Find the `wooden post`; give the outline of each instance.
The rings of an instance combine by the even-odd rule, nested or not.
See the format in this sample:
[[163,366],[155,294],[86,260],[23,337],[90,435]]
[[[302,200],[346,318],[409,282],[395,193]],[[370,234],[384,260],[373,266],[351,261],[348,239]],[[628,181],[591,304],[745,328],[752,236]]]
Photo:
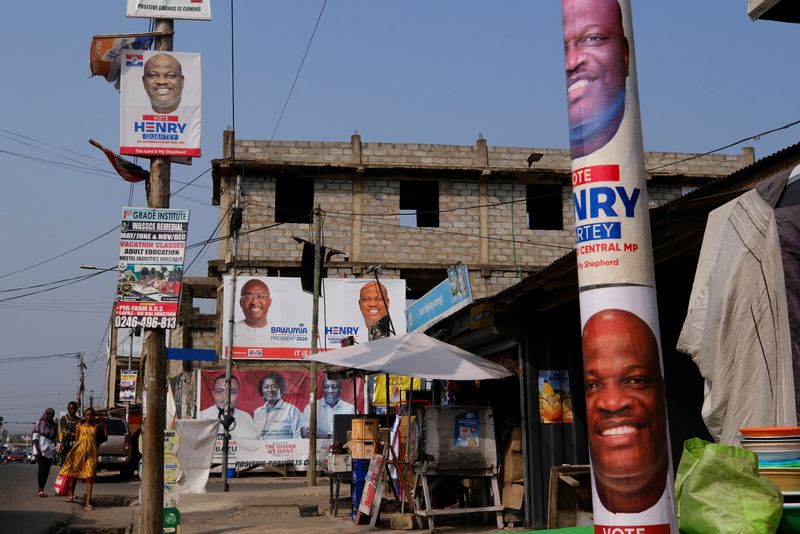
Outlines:
[[[164,428],[166,424],[166,396],[167,392],[166,371],[166,329],[147,329],[143,346],[143,358],[145,362],[145,415],[142,428],[142,451],[143,465],[142,469],[140,530],[141,534],[160,534],[163,530],[162,525],[163,521],[164,453]],[[170,157],[152,157],[150,167],[150,177],[147,183],[147,200],[149,208],[168,208],[170,193]],[[173,46],[173,19],[155,19],[155,31],[166,34],[156,37],[154,49],[160,51],[171,51]]]
[[[312,328],[311,351],[315,355],[318,351],[319,315],[320,276],[322,267],[321,248],[321,210],[318,204],[313,211],[314,227],[314,244],[315,250],[312,313]],[[317,421],[317,361],[310,361],[310,372],[311,378],[309,403],[310,401],[309,442],[307,481],[309,486],[316,486],[316,447],[317,441],[316,437]]]

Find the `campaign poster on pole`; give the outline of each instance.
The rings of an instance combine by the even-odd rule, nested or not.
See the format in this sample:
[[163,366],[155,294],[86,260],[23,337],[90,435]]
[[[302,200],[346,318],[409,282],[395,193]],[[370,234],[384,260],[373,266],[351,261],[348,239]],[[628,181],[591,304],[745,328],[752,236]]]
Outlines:
[[168,156],[201,157],[201,99],[202,93],[201,54],[166,51],[123,50],[122,54],[120,91],[121,95],[120,116],[120,154],[139,156]]
[[665,390],[661,353],[654,271],[630,0],[562,0],[563,29],[579,295],[581,316],[587,432],[590,455],[595,532],[635,532],[645,534],[677,533]]
[[[230,302],[234,301],[233,359],[281,359],[298,360],[311,353],[312,295],[302,291],[300,278],[239,276],[234,291],[231,277],[223,277],[224,295],[222,333],[223,357],[227,357],[229,344],[229,332]],[[370,341],[369,331],[389,314],[396,333],[406,332],[405,309],[405,280],[383,279],[378,282],[368,279],[326,278],[320,304],[318,347],[320,351],[340,348],[342,339],[351,336],[359,343]],[[380,283],[383,295],[377,290]]]
[[126,9],[126,17],[183,19],[200,20],[211,20],[211,0],[127,0]]
[[134,402],[136,389],[137,375],[138,371],[134,369],[126,369],[120,371],[120,377],[119,400],[121,402]]
[[115,311],[115,327],[134,328],[138,327],[153,328],[175,328],[180,300],[185,249],[189,219],[189,209],[165,209],[125,207],[122,216],[120,246],[120,256]]

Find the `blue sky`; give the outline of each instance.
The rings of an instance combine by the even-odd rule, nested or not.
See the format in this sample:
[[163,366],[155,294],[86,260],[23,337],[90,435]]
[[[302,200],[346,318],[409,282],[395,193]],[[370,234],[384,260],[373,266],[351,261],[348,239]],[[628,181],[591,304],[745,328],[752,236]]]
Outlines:
[[[275,139],[345,141],[357,129],[365,142],[413,142],[472,145],[480,132],[493,145],[566,148],[568,140],[559,1],[554,0],[460,1],[331,0],[326,6],[319,27]],[[92,34],[148,31],[148,19],[126,19],[123,0],[82,0],[78,2],[6,2],[0,24],[7,45],[0,88],[0,160],[5,189],[0,217],[0,245],[4,252],[0,270],[0,299],[20,294],[9,290],[87,274],[79,265],[115,266],[119,239],[115,232],[52,262],[9,275],[89,241],[118,224],[121,207],[128,204],[131,187],[113,174],[87,139],[93,138],[116,150],[119,142],[119,94],[101,78],[89,79],[88,54]],[[800,76],[795,68],[800,26],[748,20],[745,0],[674,0],[670,2],[635,2],[633,16],[645,147],[649,150],[704,152],[800,118],[795,92]],[[4,359],[82,351],[89,365],[86,387],[102,398],[105,378],[105,332],[115,289],[113,275],[101,275],[87,282],[0,304],[0,414],[8,421],[34,421],[48,405],[61,411],[76,389],[77,369],[73,358],[16,361]],[[239,139],[269,139],[324,1],[239,0],[235,3],[236,127]],[[176,21],[175,50],[203,53],[203,155],[191,167],[173,166],[173,190],[204,172],[221,153],[222,130],[231,125],[230,2],[216,0],[212,22]],[[216,225],[217,209],[212,206],[209,173],[172,199],[171,207],[191,209],[189,244],[207,239]],[[759,158],[796,142],[800,126],[749,142]],[[201,276],[217,249],[210,246],[188,273]],[[133,189],[133,205],[146,205],[143,186]],[[52,160],[56,165],[33,161],[30,156]],[[198,249],[188,252],[190,262]]]

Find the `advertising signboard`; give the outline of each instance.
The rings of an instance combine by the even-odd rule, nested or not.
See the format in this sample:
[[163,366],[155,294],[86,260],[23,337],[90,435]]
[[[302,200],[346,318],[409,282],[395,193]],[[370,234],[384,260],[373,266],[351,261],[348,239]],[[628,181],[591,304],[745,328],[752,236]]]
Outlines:
[[666,416],[665,390],[661,358],[653,262],[630,0],[562,0],[562,9],[579,294],[581,313],[587,428],[591,464],[595,532],[635,531],[644,534],[678,533]]
[[[307,468],[308,438],[310,434],[310,406],[309,402],[310,380],[309,373],[304,370],[239,370],[233,371],[231,386],[231,402],[236,425],[231,429],[231,439],[229,443],[229,461],[241,468],[262,464],[275,465],[291,465],[299,471]],[[363,379],[329,379],[322,371],[316,378],[320,397],[317,403],[317,459],[321,468],[327,460],[327,449],[332,442],[334,415],[364,413]],[[225,373],[221,370],[200,370],[197,402],[199,419],[219,419],[225,404]],[[214,462],[222,462],[222,440],[220,435],[214,451]]]
[[195,53],[130,50],[122,50],[120,86],[121,99],[120,114],[120,154],[139,156],[170,156],[201,157],[201,100],[202,90],[201,67],[201,54]]
[[206,20],[211,20],[211,0],[127,0],[126,7],[126,17],[154,18],[181,19]]
[[134,402],[136,389],[137,375],[138,371],[134,369],[126,369],[120,371],[120,379],[119,402]]
[[[312,296],[302,291],[300,278],[240,276],[236,280],[233,340],[233,357],[244,359],[299,359],[311,353]],[[405,295],[405,281],[394,279],[381,280],[380,284],[385,288],[386,303],[376,291],[372,294],[376,282],[362,279],[342,279],[326,278],[324,282],[324,297],[320,299],[320,329],[319,350],[329,350],[341,347],[342,339],[351,336],[359,343],[369,341],[369,329],[386,315],[387,304],[396,332],[405,332],[406,328],[404,311]],[[233,290],[230,277],[223,277],[224,293],[222,339],[223,357],[227,357],[229,338],[230,297]]]
[[448,268],[448,279],[440,283],[413,304],[406,309],[406,318],[408,331],[423,330],[437,321],[457,311],[473,302],[468,269],[466,265],[459,263]]
[[166,209],[125,207],[123,211],[120,246],[120,256],[115,311],[115,327],[175,328],[180,300],[184,257],[189,218],[189,209]]

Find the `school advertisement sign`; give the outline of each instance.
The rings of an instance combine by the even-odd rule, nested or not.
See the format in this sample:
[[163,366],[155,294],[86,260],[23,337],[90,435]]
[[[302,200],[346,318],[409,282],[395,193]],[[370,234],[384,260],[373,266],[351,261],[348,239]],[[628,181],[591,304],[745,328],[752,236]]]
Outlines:
[[134,328],[138,327],[153,328],[175,328],[180,300],[184,258],[189,219],[189,209],[166,209],[125,207],[123,211],[120,241],[120,256],[115,311],[115,327]]
[[123,50],[121,59],[120,154],[139,156],[168,156],[201,157],[201,98],[202,90],[201,67],[201,54],[195,53],[130,50]]
[[[302,291],[300,278],[240,276],[236,280],[236,288],[232,287],[232,277],[223,277],[224,295],[222,333],[223,357],[227,357],[230,337],[229,319],[231,302],[234,306],[233,357],[243,359],[281,359],[298,360],[311,353],[312,295]],[[318,350],[329,350],[341,347],[342,339],[352,336],[358,344],[369,341],[369,332],[389,311],[396,333],[404,333],[406,329],[404,310],[405,298],[405,280],[380,280],[380,288],[374,280],[325,278],[323,282],[323,295],[320,299]]]
[[211,0],[127,0],[126,7],[126,17],[132,17],[178,19],[211,20]]
[[[311,407],[309,403],[310,375],[306,370],[245,370],[233,372],[231,383],[231,403],[236,424],[231,430],[231,439],[229,443],[229,461],[241,468],[260,464],[293,466],[297,470],[305,470],[308,465],[307,457],[309,444]],[[318,401],[316,426],[318,469],[324,468],[333,432],[333,417],[337,414],[355,414],[364,412],[363,379],[328,379],[325,372],[317,374]],[[199,419],[219,419],[225,407],[225,373],[220,370],[199,370],[197,407]],[[219,435],[214,451],[214,463],[222,462],[222,436]]]

